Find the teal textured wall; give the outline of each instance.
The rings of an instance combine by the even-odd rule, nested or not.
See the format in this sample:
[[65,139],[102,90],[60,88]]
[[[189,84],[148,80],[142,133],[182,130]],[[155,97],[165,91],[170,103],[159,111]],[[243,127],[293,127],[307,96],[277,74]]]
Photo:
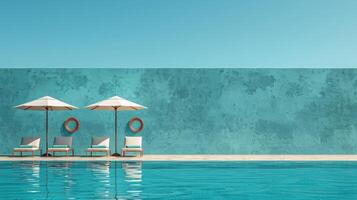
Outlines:
[[[28,135],[41,135],[44,140],[44,113],[39,111],[31,111],[15,110],[13,106],[47,95],[54,97],[81,108],[87,105],[112,96],[118,95],[148,107],[149,109],[141,111],[125,111],[119,113],[119,145],[123,144],[123,134],[132,135],[127,127],[127,123],[133,116],[138,116],[144,120],[145,126],[143,131],[137,135],[143,136],[146,153],[157,154],[324,154],[357,153],[357,69],[352,69],[0,69],[0,135],[0,153],[5,154],[10,153],[12,148],[19,143],[21,136]],[[63,130],[63,123],[67,117],[74,116],[80,120],[81,126],[80,130],[74,134],[74,145],[78,152],[83,154],[93,135],[109,135],[112,139],[111,143],[113,148],[114,114],[109,111],[91,111],[83,110],[51,112],[49,116],[50,142],[55,135],[70,135]]]

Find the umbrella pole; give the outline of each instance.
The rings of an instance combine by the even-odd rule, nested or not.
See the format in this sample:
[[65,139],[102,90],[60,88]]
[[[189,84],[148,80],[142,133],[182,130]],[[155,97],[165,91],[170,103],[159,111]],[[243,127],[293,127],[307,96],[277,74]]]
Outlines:
[[118,140],[117,142],[118,137],[118,133],[117,120],[117,109],[115,109],[115,153],[117,153],[117,146]]
[[48,157],[48,110],[46,107],[46,157]]
[[118,122],[117,117],[118,119],[117,112],[117,108],[115,108],[114,112],[115,110],[115,153],[111,155],[114,156],[120,156],[120,155],[117,150],[118,150],[118,124],[117,120]]

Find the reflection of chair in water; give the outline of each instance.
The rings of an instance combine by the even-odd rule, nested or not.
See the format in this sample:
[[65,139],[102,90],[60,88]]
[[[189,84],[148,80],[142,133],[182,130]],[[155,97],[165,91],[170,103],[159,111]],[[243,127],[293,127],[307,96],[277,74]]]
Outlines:
[[[64,194],[64,199],[68,199],[72,194],[73,186],[75,186],[76,182],[76,176],[73,175],[73,171],[79,163],[69,161],[57,162],[53,161],[55,162],[45,162],[45,171],[45,184],[47,196],[52,194],[49,190],[52,188],[56,188],[61,187],[61,192],[63,196]],[[54,197],[49,197],[50,200]],[[55,193],[52,193],[55,197]]]
[[91,170],[93,175],[99,178],[103,178],[104,175],[107,179],[109,177],[110,171],[109,173],[110,167],[110,161],[105,161],[103,162],[88,162],[88,166]]
[[19,165],[19,167],[23,169],[24,173],[23,171],[22,175],[28,175],[29,180],[33,180],[34,178],[38,179],[40,177],[39,173],[40,171],[40,167],[38,162],[30,161],[28,162],[21,162]]
[[123,170],[125,174],[126,181],[129,182],[141,182],[142,174],[142,162],[140,161],[136,162],[123,162],[122,165]]
[[52,168],[57,170],[60,171],[65,169],[68,170],[71,166],[73,163],[71,162],[66,161],[62,162],[47,162],[47,166],[48,168]]
[[87,162],[87,167],[90,171],[91,172],[86,174],[90,176],[91,177],[89,177],[92,182],[95,182],[96,186],[93,185],[91,189],[93,193],[92,197],[94,198],[92,199],[108,199],[110,195],[112,187],[110,180],[111,179],[110,174],[110,161],[100,161],[98,162]]
[[[18,196],[21,200],[21,194],[30,193],[36,194],[40,194],[41,192],[40,168],[40,163],[31,161],[29,162],[22,162],[16,163],[16,168],[20,168],[22,172],[17,174],[19,175],[15,177],[19,178],[19,180],[21,184],[22,187],[18,187],[17,190],[19,196]],[[6,177],[1,177],[5,178],[6,181]]]
[[127,186],[126,192],[129,197],[129,199],[141,199],[140,194],[141,196],[142,190],[141,186],[142,178],[142,162],[140,161],[136,162],[124,162],[122,163],[122,167],[124,174],[125,178],[125,182],[129,183],[128,184],[128,188]]

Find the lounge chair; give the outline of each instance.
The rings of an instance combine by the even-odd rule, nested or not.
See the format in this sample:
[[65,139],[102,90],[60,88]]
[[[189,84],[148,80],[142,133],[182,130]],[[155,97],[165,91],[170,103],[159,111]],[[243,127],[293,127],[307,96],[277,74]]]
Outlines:
[[110,145],[110,138],[108,137],[93,137],[91,143],[91,147],[86,149],[86,155],[89,151],[91,156],[92,156],[93,152],[105,152],[108,157],[110,154],[109,143]]
[[22,137],[21,142],[19,147],[13,149],[13,154],[14,156],[16,152],[20,152],[21,157],[22,155],[22,153],[25,152],[32,152],[32,156],[34,156],[35,151],[40,151],[40,154],[42,154],[42,152],[40,146],[40,137]]
[[141,157],[142,155],[143,157],[142,141],[142,137],[131,137],[127,136],[125,137],[124,148],[122,148],[122,156],[125,156],[126,152],[139,152]]
[[52,152],[53,154],[53,156],[55,156],[55,152],[66,152],[67,157],[68,156],[68,152],[71,151],[72,151],[72,156],[74,156],[74,149],[72,147],[72,142],[73,138],[71,137],[64,137],[60,136],[62,137],[55,137],[54,140],[53,146],[50,148],[48,148],[48,152]]

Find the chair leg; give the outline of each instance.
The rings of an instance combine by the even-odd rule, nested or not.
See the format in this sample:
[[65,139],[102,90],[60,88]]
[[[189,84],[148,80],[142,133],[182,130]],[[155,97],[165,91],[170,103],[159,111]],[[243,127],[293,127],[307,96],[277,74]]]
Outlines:
[[66,151],[66,155],[68,158],[68,151]]
[[53,157],[55,157],[55,151],[53,151]]
[[34,157],[34,151],[32,151],[32,157]]
[[93,156],[93,152],[91,150],[90,154],[91,158]]
[[74,149],[72,149],[72,155],[74,158]]
[[20,155],[22,158],[22,152],[21,150]]

